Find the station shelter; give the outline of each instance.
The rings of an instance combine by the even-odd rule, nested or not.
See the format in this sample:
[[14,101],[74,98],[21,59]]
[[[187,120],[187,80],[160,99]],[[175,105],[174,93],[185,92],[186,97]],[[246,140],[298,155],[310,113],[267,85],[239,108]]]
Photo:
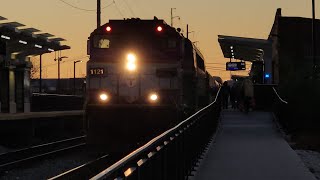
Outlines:
[[232,36],[219,35],[218,38],[224,57],[230,59],[230,61],[242,61],[251,64],[250,72],[249,74],[252,79],[254,83],[263,84],[273,84],[273,78],[272,73],[273,75],[272,60],[272,42],[266,39],[262,39],[248,38]]
[[30,84],[30,71],[32,67],[32,64],[30,60],[31,57],[48,53],[70,49],[70,47],[65,45],[61,45],[60,41],[65,40],[61,38],[56,38],[52,35],[48,33],[42,33],[38,30],[34,28],[19,28],[26,25],[16,22],[7,22],[6,18],[0,16],[0,88],[0,112],[16,113],[17,112],[30,112],[30,101],[31,97]]

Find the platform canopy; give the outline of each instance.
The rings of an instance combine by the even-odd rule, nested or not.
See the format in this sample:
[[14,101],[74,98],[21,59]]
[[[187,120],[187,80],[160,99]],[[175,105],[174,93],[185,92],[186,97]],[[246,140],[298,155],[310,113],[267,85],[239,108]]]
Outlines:
[[253,62],[254,61],[262,61],[263,59],[264,54],[264,50],[266,47],[270,47],[271,42],[267,40],[261,39],[248,38],[231,36],[219,35],[218,36],[218,40],[225,58],[239,59],[240,60],[249,61]]
[[54,35],[47,33],[40,33],[39,34],[40,30],[33,28],[22,28],[26,25],[16,22],[3,22],[8,19],[0,16],[0,41],[7,41],[11,45],[10,50],[11,53],[21,54],[36,55],[58,51],[63,50],[70,49],[70,46],[65,45],[61,45],[60,41],[64,41],[64,39],[58,37],[54,37]]

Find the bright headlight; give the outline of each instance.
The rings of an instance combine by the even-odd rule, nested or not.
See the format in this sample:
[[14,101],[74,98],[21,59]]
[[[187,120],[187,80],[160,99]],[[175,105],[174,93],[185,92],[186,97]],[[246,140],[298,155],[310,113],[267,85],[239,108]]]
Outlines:
[[128,62],[135,62],[136,58],[137,57],[133,54],[131,53],[127,55],[127,58]]
[[158,99],[158,95],[156,93],[152,93],[151,95],[150,93],[149,100],[152,102],[156,102]]
[[136,56],[134,54],[130,53],[127,55],[127,59],[126,68],[127,70],[132,71],[136,70],[137,67],[136,62]]
[[126,68],[130,71],[134,71],[136,68],[136,64],[131,62],[128,62]]
[[108,99],[108,95],[105,93],[101,93],[103,94],[100,94],[99,98],[100,96],[100,100],[105,101],[109,100]]

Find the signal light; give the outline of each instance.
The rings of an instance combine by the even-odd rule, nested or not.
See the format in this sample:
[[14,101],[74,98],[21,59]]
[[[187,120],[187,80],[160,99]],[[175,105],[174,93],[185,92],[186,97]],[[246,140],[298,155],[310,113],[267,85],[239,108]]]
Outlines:
[[266,79],[270,78],[270,74],[268,73],[266,73],[265,76]]
[[112,28],[109,26],[107,26],[106,29],[107,32],[111,32]]
[[158,26],[157,29],[158,32],[160,32],[164,29],[160,26]]

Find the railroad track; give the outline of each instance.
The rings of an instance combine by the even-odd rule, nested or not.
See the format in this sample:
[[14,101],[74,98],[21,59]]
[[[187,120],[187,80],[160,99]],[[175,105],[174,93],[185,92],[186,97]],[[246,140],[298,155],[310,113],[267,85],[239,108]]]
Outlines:
[[112,157],[108,154],[106,154],[96,159],[79,166],[72,169],[49,179],[50,180],[60,180],[65,179],[69,180],[74,179],[76,180],[81,179],[89,179],[97,174],[113,163],[115,159],[115,158],[113,155]]
[[4,154],[0,154],[0,171],[1,171],[13,168],[18,166],[24,163],[27,163],[36,160],[54,155],[70,150],[82,147],[86,146],[85,145],[85,137],[87,136],[78,136],[80,137],[76,137],[68,139],[58,141],[44,144],[30,147],[5,153]]

